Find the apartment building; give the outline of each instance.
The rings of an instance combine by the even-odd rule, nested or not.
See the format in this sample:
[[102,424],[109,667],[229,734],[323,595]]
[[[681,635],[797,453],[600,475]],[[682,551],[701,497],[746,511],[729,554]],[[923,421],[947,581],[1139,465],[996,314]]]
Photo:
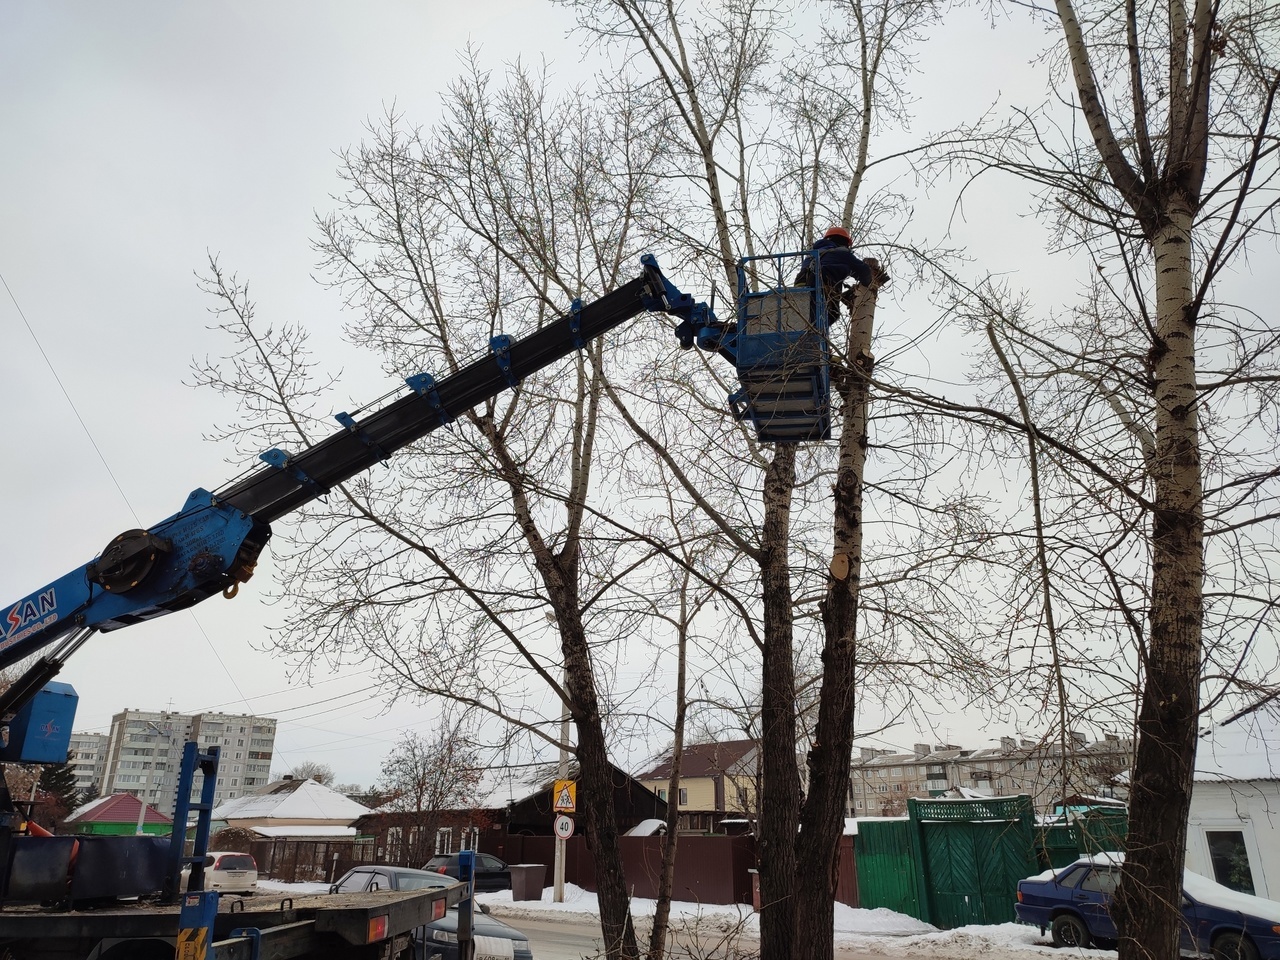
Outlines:
[[69,762],[76,776],[76,790],[82,793],[94,786],[100,793],[102,792],[109,735],[98,733],[73,733],[69,745]]
[[[100,790],[103,795],[126,791],[168,816],[174,814],[178,778],[184,744],[193,738],[203,747],[218,745],[222,751],[214,804],[238,797],[268,782],[277,721],[273,718],[209,712],[189,715],[165,711],[126,710],[113,716],[104,761]],[[197,796],[201,785],[197,776],[192,798]]]
[[218,713],[204,713],[193,716],[192,736],[203,746],[221,745],[222,750],[215,805],[254,791],[270,782],[270,772],[276,732],[276,720],[272,718]]
[[1065,739],[1051,742],[1001,737],[998,748],[968,749],[952,744],[915,744],[911,753],[864,747],[851,764],[849,797],[846,810],[847,816],[892,816],[906,813],[906,799],[935,797],[957,787],[992,796],[1028,794],[1039,812],[1048,812],[1067,795],[1115,796],[1121,774],[1132,765],[1133,741],[1110,734],[1090,744],[1081,734],[1072,733]]

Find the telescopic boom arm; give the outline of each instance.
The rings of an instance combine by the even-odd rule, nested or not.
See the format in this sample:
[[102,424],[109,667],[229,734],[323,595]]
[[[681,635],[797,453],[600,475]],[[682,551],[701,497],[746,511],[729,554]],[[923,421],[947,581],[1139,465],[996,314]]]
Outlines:
[[491,339],[489,355],[438,381],[422,372],[405,380],[411,392],[358,420],[343,412],[335,417],[344,429],[294,455],[276,448],[260,455],[267,465],[220,491],[194,490],[180,512],[145,530],[129,530],[113,539],[100,556],[11,605],[0,616],[0,670],[62,639],[54,654],[43,658],[0,699],[0,721],[11,715],[60,669],[62,663],[91,633],[113,630],[185,609],[219,592],[231,596],[248,579],[271,533],[270,524],[455,418],[645,311],[675,314],[681,321],[675,332],[683,347],[691,347],[696,331],[716,322],[710,308],[682,293],[665,278],[651,254],[641,257],[642,274],[624,286],[585,305],[576,300],[567,314],[519,341],[500,335]]

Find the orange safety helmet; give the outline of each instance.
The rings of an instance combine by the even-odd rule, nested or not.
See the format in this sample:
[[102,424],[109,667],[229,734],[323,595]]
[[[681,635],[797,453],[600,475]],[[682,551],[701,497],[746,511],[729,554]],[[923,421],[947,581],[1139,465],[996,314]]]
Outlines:
[[835,225],[828,228],[824,235],[824,239],[829,239],[835,237],[843,239],[851,247],[852,239],[850,232],[840,225]]

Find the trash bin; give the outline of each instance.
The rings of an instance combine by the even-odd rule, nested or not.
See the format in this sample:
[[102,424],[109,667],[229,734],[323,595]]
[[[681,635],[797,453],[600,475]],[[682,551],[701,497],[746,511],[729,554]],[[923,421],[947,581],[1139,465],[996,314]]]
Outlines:
[[517,864],[509,865],[513,901],[538,901],[542,899],[543,884],[546,868],[544,864],[536,863],[534,864]]

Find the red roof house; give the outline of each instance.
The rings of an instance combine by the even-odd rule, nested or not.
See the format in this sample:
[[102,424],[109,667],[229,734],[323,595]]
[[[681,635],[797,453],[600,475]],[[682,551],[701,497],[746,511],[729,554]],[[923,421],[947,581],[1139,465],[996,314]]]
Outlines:
[[[127,793],[117,793],[96,799],[80,807],[63,822],[63,830],[70,833],[104,836],[133,835],[137,829],[142,803],[137,797]],[[143,832],[150,835],[167,836],[172,833],[173,819],[147,805],[143,823]]]

